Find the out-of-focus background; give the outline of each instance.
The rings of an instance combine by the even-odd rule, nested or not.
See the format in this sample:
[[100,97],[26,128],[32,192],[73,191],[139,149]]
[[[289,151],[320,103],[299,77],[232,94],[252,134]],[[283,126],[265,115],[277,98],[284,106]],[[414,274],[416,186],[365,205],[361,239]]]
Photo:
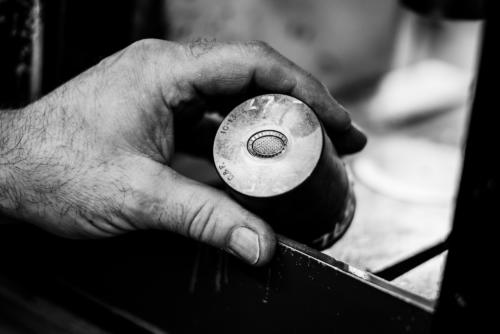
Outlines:
[[[169,24],[168,37],[178,41],[187,41],[198,38],[225,40],[263,40],[323,81],[335,97],[350,110],[352,117],[369,135],[369,144],[362,153],[346,158],[352,175],[358,200],[358,209],[353,223],[345,237],[324,253],[363,269],[377,273],[421,251],[445,241],[451,227],[455,197],[461,169],[462,148],[481,32],[481,22],[446,18],[436,13],[422,16],[396,0],[317,0],[313,1],[295,0],[169,0],[166,9]],[[396,279],[394,283],[430,299],[437,298],[446,251]],[[218,178],[201,164],[189,160],[185,173],[209,182]],[[178,160],[181,169],[187,160]]]
[[[346,158],[355,186],[358,208],[353,224],[344,237],[325,253],[361,269],[378,273],[398,262],[445,240],[450,230],[461,164],[462,148],[474,79],[477,52],[481,38],[481,20],[467,20],[474,13],[444,9],[438,6],[453,1],[369,0],[127,0],[118,2],[47,0],[0,0],[0,39],[5,40],[4,61],[0,65],[0,100],[3,106],[26,103],[46,92],[134,40],[147,37],[163,38],[183,42],[201,38],[221,40],[263,40],[323,81],[337,99],[349,109],[355,122],[367,132],[370,141],[364,152]],[[394,283],[427,298],[436,298],[446,253],[442,252],[411,271],[394,279]],[[179,154],[173,166],[190,177],[213,184],[220,182],[210,162]]]

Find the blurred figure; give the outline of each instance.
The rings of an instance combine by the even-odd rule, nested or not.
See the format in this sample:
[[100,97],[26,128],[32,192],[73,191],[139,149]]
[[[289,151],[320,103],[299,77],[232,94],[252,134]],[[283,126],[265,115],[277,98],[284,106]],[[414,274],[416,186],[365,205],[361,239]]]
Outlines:
[[341,0],[319,0],[315,1],[293,0],[195,0],[191,1],[177,0],[168,0],[167,5],[167,13],[169,25],[169,39],[185,41],[201,37],[215,38],[219,40],[264,40],[324,82],[332,92],[338,93],[362,82],[373,80],[389,69],[400,15],[398,2],[393,0],[382,0],[378,1],[362,0],[347,1]]

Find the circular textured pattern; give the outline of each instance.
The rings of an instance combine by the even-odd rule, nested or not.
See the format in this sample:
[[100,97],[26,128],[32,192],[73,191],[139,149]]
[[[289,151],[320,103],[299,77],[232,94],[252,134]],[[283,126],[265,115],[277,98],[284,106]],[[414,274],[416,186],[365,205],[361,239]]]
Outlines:
[[266,94],[247,100],[232,110],[222,122],[217,132],[214,143],[213,152],[215,166],[220,176],[228,186],[239,193],[254,197],[271,197],[287,193],[301,184],[312,174],[320,158],[323,148],[323,132],[320,122],[312,110],[303,102],[290,96],[278,94]]
[[280,132],[272,130],[263,130],[265,131],[260,131],[255,134],[248,140],[247,147],[248,151],[254,156],[262,158],[270,158],[275,157],[281,154],[285,149],[287,145],[288,141],[287,137]]

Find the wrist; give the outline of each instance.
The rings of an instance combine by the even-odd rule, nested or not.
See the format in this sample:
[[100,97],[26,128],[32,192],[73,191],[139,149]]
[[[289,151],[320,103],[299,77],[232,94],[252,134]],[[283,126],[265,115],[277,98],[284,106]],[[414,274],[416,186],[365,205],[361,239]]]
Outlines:
[[47,150],[45,143],[44,137],[47,137],[46,126],[47,121],[43,119],[45,110],[39,110],[33,104],[24,108],[8,110],[0,110],[0,212],[16,218],[24,218],[26,211],[25,209],[26,203],[36,204],[36,197],[33,191],[34,180],[38,179],[40,183],[44,181],[44,177],[38,173],[41,167],[47,161],[40,161],[35,153]]
[[19,175],[21,171],[20,166],[25,159],[26,149],[25,132],[27,128],[26,113],[25,109],[16,109],[12,110],[1,110],[0,113],[0,212],[12,215],[16,209],[20,204]]

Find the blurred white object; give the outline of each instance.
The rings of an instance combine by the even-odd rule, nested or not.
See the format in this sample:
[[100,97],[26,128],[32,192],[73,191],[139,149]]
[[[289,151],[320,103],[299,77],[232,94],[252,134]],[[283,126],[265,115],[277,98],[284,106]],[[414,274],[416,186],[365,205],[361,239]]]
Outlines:
[[428,59],[405,67],[399,68],[387,73],[381,80],[374,94],[363,107],[372,121],[386,123],[399,123],[445,111],[449,111],[466,104],[469,99],[472,78],[470,72],[436,59]]
[[357,179],[367,187],[376,192],[394,199],[410,202],[426,204],[449,205],[453,202],[458,183],[461,161],[461,151],[456,147],[431,142],[424,139],[394,135],[381,139],[372,141],[362,155],[352,162],[353,173]]
[[201,37],[215,38],[220,41],[241,40],[263,40],[318,78],[337,94],[367,80],[374,79],[391,68],[394,45],[401,14],[399,2],[392,0],[308,0],[168,0],[166,13],[169,24],[168,40],[187,41]]

